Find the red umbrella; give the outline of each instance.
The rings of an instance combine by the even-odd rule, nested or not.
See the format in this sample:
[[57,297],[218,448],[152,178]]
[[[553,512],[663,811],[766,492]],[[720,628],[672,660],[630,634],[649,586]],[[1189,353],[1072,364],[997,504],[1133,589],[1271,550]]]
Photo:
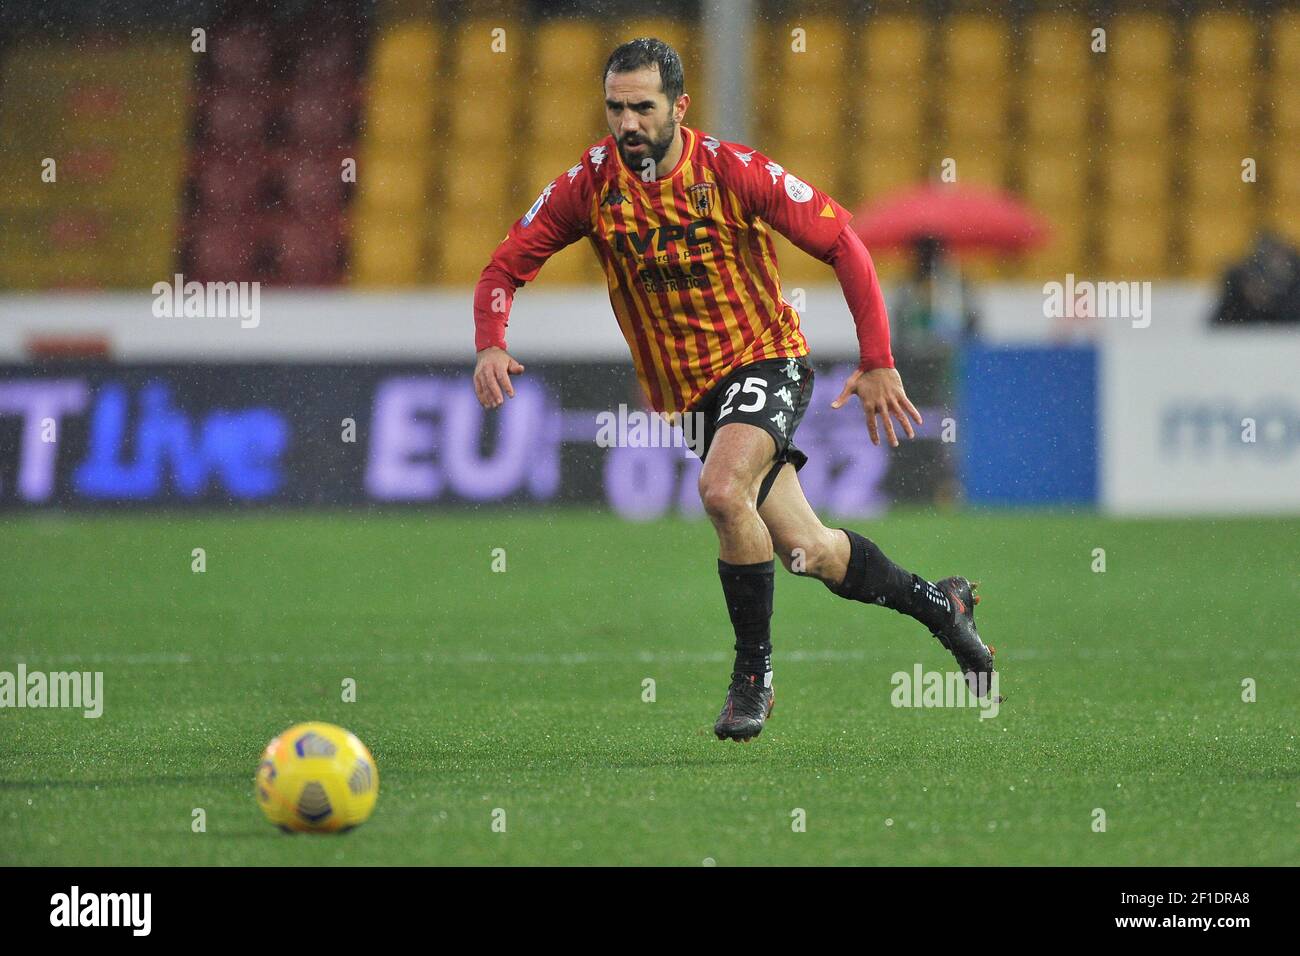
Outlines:
[[989,250],[1015,252],[1041,245],[1048,237],[1050,230],[1045,220],[1015,197],[1002,191],[938,183],[927,183],[895,194],[860,210],[853,220],[857,232],[869,248],[908,246],[927,238],[938,239],[947,248],[958,250]]

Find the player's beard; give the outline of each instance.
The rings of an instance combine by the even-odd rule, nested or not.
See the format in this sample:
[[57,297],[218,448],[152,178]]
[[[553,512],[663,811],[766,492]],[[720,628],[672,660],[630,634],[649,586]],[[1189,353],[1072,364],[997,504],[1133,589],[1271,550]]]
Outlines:
[[658,138],[652,139],[639,135],[636,143],[646,143],[649,147],[644,153],[630,154],[623,140],[619,140],[618,147],[625,163],[630,169],[639,174],[643,171],[646,158],[652,159],[656,165],[661,161],[671,147],[677,130],[678,123],[670,118],[663,131]]

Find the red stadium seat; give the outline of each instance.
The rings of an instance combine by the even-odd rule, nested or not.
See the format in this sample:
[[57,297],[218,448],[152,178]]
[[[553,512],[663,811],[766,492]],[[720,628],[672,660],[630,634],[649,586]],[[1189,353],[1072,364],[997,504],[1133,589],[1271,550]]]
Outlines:
[[260,26],[251,23],[238,25],[228,29],[216,28],[213,32],[211,52],[214,82],[223,85],[251,85],[262,80],[269,74],[272,61],[272,47],[267,34]]
[[330,146],[338,145],[351,138],[355,111],[353,98],[338,87],[300,89],[289,103],[286,117],[290,141],[304,145],[311,146],[321,145]]
[[234,212],[247,213],[258,203],[265,176],[265,165],[259,151],[237,155],[216,154],[202,160],[196,176],[197,199],[202,212]]
[[276,281],[282,284],[297,285],[324,285],[338,283],[340,275],[340,230],[337,222],[303,221],[287,215],[270,227],[272,249],[276,264]]
[[247,281],[257,278],[253,273],[257,244],[254,229],[223,223],[207,223],[200,227],[192,242],[191,261],[187,276],[198,281]]
[[290,211],[304,219],[319,217],[336,218],[342,210],[345,200],[344,185],[341,178],[341,166],[337,160],[298,152],[281,159],[279,173],[282,195]]
[[269,113],[269,104],[266,97],[252,94],[233,88],[224,88],[213,95],[207,107],[205,139],[209,145],[231,148],[242,148],[261,144],[265,138]]

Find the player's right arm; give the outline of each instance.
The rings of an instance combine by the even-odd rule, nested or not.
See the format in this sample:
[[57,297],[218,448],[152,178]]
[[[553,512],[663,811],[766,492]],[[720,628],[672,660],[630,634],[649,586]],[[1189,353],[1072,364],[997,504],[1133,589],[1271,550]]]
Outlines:
[[589,229],[586,207],[591,191],[591,174],[584,163],[580,163],[547,185],[527,213],[513,224],[482,273],[474,294],[475,341],[477,354],[474,382],[476,396],[484,408],[496,408],[515,393],[509,376],[523,373],[524,367],[507,352],[505,334],[515,290],[534,279],[547,259],[561,249],[583,237]]

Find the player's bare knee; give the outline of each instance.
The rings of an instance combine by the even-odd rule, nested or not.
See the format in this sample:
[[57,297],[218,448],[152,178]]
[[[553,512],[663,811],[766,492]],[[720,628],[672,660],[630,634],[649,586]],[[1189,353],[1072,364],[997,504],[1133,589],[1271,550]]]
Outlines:
[[699,488],[701,500],[706,513],[715,525],[731,523],[742,518],[754,505],[751,494],[745,483],[734,475],[725,474],[701,476]]
[[790,535],[774,543],[777,555],[787,570],[796,575],[822,578],[834,560],[834,548],[829,529],[821,528],[813,532],[800,535]]

